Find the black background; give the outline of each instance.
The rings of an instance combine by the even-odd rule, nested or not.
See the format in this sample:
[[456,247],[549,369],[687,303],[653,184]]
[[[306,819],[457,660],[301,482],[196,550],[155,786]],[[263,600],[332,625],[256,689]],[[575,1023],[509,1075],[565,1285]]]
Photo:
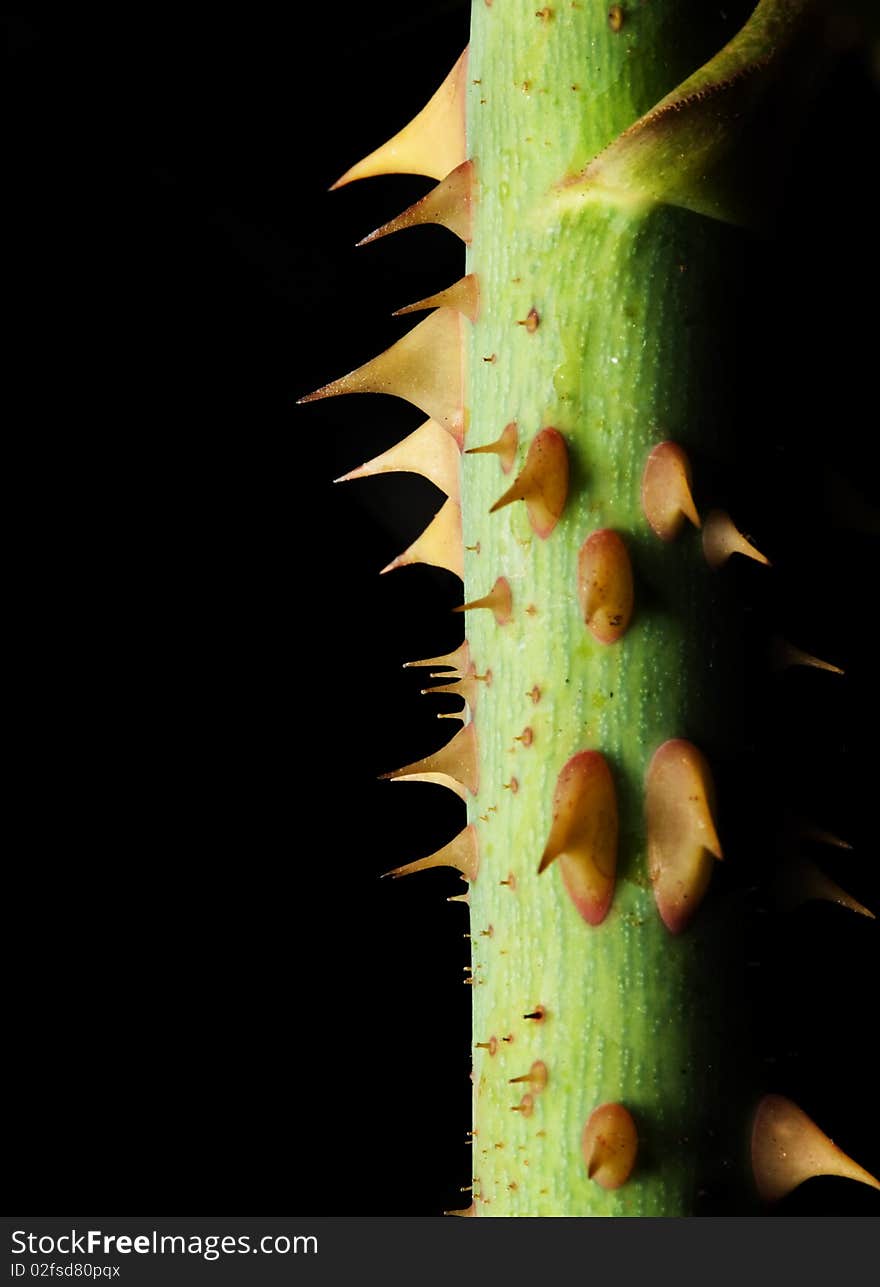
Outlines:
[[[296,409],[295,398],[374,355],[407,328],[388,314],[461,275],[462,246],[442,229],[422,229],[355,251],[354,242],[427,190],[430,181],[396,177],[326,194],[338,173],[401,125],[437,85],[468,39],[466,3],[216,11],[132,6],[97,20],[31,6],[6,14],[12,54],[7,250],[16,284],[12,370],[24,394],[9,438],[14,664],[7,679],[23,708],[10,783],[18,813],[5,892],[12,945],[8,1021],[17,1206],[431,1215],[469,1202],[469,1007],[465,911],[443,901],[462,887],[445,873],[392,884],[378,874],[444,843],[459,825],[457,804],[430,786],[377,783],[377,774],[424,754],[446,733],[404,662],[457,644],[456,581],[423,569],[376,575],[437,509],[439,494],[416,478],[331,484],[419,423],[400,401],[355,397]],[[852,853],[809,851],[863,902],[880,909],[876,838],[876,528],[869,534],[851,490],[877,494],[874,312],[878,262],[868,140],[876,136],[877,99],[865,57],[845,50],[795,151],[780,233],[742,284],[750,321],[736,352],[755,407],[731,487],[746,527],[775,561],[771,573],[730,565],[730,581],[750,620],[748,729],[738,784],[752,801],[733,826],[746,866],[769,859],[781,804],[851,840]],[[811,905],[778,922],[764,942],[754,1029],[771,1089],[791,1095],[870,1170],[880,1170],[874,1047],[877,925],[830,906]],[[779,1208],[786,1214],[878,1214],[878,1194],[831,1180],[811,1183]],[[847,668],[844,680],[804,670],[765,680],[762,643],[773,630]]]

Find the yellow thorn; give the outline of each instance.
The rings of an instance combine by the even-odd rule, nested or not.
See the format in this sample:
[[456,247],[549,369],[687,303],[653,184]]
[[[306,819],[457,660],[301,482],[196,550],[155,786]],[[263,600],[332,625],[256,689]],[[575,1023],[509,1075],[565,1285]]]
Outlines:
[[479,291],[476,275],[468,274],[448,288],[417,302],[395,311],[394,317],[440,307],[450,307],[458,310],[472,322],[476,322],[479,312]]
[[759,1103],[752,1132],[751,1149],[753,1172],[759,1194],[765,1201],[774,1202],[782,1198],[809,1178],[822,1175],[842,1176],[880,1190],[880,1182],[839,1149],[800,1108],[787,1098],[776,1095],[767,1095]]
[[463,389],[462,384],[463,323],[461,315],[455,309],[439,308],[388,349],[369,362],[298,400],[300,405],[332,396],[365,392],[385,393],[405,399],[418,407],[452,434],[461,447],[464,435]]
[[465,129],[464,120],[467,77],[467,49],[465,49],[446,79],[421,111],[393,137],[349,169],[331,187],[331,191],[356,180],[386,174],[419,174],[441,179],[465,160]]
[[445,568],[464,580],[461,509],[453,499],[447,499],[425,530],[409,548],[382,569],[382,574],[403,566],[419,563]]
[[334,481],[341,482],[393,472],[413,472],[424,476],[448,496],[460,503],[460,452],[454,438],[443,427],[432,420],[428,421],[390,449]]
[[[446,866],[455,868],[463,875],[464,879],[472,883],[476,880],[478,867],[478,854],[475,828],[471,825],[464,829],[448,844],[434,853],[424,858],[389,871],[386,875],[397,878],[435,867]],[[467,901],[467,895],[461,895],[446,901]]]
[[739,553],[769,567],[770,560],[748,542],[735,526],[727,513],[720,510],[712,510],[706,518],[702,535],[703,553],[710,568],[717,569],[733,554]]
[[435,782],[449,787],[464,800],[466,788],[473,796],[477,793],[479,776],[475,727],[472,723],[462,729],[444,746],[427,757],[381,776],[382,780],[419,781]]

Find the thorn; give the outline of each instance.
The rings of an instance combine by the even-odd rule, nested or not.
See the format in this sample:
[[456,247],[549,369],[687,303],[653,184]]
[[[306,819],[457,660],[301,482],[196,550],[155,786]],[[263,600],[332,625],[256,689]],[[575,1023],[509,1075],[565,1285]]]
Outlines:
[[444,226],[469,245],[472,239],[473,222],[472,207],[473,179],[473,162],[468,160],[458,166],[424,197],[409,207],[399,215],[361,240],[357,245],[362,246],[391,233],[413,226],[432,223]]
[[505,474],[509,473],[513,466],[515,459],[518,442],[518,431],[517,422],[513,421],[506,425],[500,437],[495,441],[486,445],[469,449],[466,454],[498,454],[502,470]]
[[[389,871],[385,875],[397,878],[420,871],[442,866],[453,867],[462,873],[464,879],[472,883],[476,880],[478,865],[478,854],[475,829],[471,824],[465,828],[448,844],[429,856]],[[466,895],[460,895],[446,901],[466,901]]]
[[806,819],[801,819],[794,821],[801,837],[817,843],[852,851],[853,846],[851,844],[828,831],[819,828]]
[[[457,674],[460,678],[470,671],[471,667],[469,650],[467,640],[460,647],[447,655],[421,660],[412,661],[404,663],[404,668],[420,667],[424,668],[437,666],[447,668]],[[443,678],[451,677],[444,674]],[[442,677],[433,675],[429,677]]]
[[518,321],[516,325],[525,326],[527,333],[532,334],[537,330],[540,323],[540,317],[536,309],[533,306],[530,310],[526,318]]
[[338,379],[299,399],[297,404],[305,404],[328,397],[365,392],[387,393],[411,402],[444,427],[463,446],[464,422],[462,381],[462,317],[455,309],[439,308],[393,345],[375,358]]
[[617,642],[627,630],[633,612],[634,594],[632,570],[629,555],[623,541],[617,533],[609,529],[600,529],[592,533],[582,545],[579,553],[577,593],[582,616],[587,627],[598,642],[608,645]]
[[703,551],[707,562],[712,569],[716,569],[723,565],[732,554],[739,553],[769,567],[771,562],[742,536],[727,513],[721,510],[712,510],[707,517],[703,528],[702,541]]
[[424,476],[448,496],[460,503],[460,452],[453,436],[434,420],[427,420],[422,426],[385,452],[335,480],[336,483],[393,472],[412,472]]
[[876,919],[875,914],[868,908],[859,902],[828,876],[811,860],[798,857],[783,865],[779,872],[777,887],[783,903],[788,907],[796,906],[808,901],[829,901],[870,919]]
[[331,192],[355,180],[386,174],[419,174],[441,179],[465,160],[465,134],[464,121],[468,52],[466,48],[450,73],[422,110],[393,137],[349,169],[331,187]]
[[[461,697],[472,713],[476,706],[478,687],[474,676],[470,675],[456,680],[448,684],[440,685],[420,690],[422,695],[445,694]],[[438,717],[443,717],[443,712]]]
[[548,1074],[546,1065],[543,1061],[537,1060],[532,1064],[528,1073],[509,1079],[509,1084],[530,1083],[533,1094],[541,1094],[547,1086]]
[[450,287],[424,299],[395,311],[392,316],[399,316],[440,307],[448,307],[458,310],[472,322],[476,322],[479,312],[479,292],[477,278],[474,274],[468,274]]
[[472,796],[477,794],[479,773],[475,727],[472,723],[459,731],[445,746],[428,756],[394,771],[380,775],[380,780],[421,781],[436,782],[453,790],[464,800],[466,788]]
[[520,743],[527,748],[531,746],[534,740],[534,730],[529,726],[527,726],[520,735],[514,736],[513,741]]
[[499,882],[499,885],[508,887],[513,892],[515,892],[517,887],[517,882],[514,873],[509,872],[507,878]]
[[538,1006],[531,1012],[523,1015],[523,1019],[528,1020],[532,1020],[540,1022],[544,1020],[545,1016],[545,1011],[543,1006]]
[[880,1182],[857,1164],[832,1142],[800,1108],[787,1098],[776,1095],[767,1095],[760,1101],[754,1121],[751,1142],[752,1169],[759,1195],[766,1202],[778,1201],[806,1180],[819,1175],[840,1176],[864,1183],[880,1190]]
[[683,932],[705,895],[712,873],[712,856],[721,860],[722,852],[714,821],[714,785],[708,763],[696,746],[682,738],[666,741],[655,753],[646,773],[646,811],[649,872],[659,913],[668,930],[674,934]]
[[511,1107],[510,1111],[518,1112],[522,1113],[523,1117],[530,1117],[534,1110],[534,1101],[532,1095],[526,1093],[522,1098],[519,1104]]
[[578,912],[589,925],[598,926],[607,916],[614,892],[618,839],[618,812],[615,786],[607,761],[598,751],[583,751],[570,758],[559,773],[554,794],[552,823],[546,846],[538,868],[539,875],[555,860],[559,860],[564,886]]
[[487,1050],[490,1056],[495,1057],[493,1056],[497,1053],[498,1043],[496,1036],[492,1036],[488,1042],[479,1042],[475,1043],[475,1048]]
[[845,671],[840,667],[816,657],[790,644],[786,640],[775,636],[771,642],[771,664],[774,670],[779,671],[792,666],[804,666],[811,667],[844,676]]
[[467,1217],[476,1217],[476,1209],[475,1204],[473,1201],[468,1208],[457,1210],[446,1210],[442,1213],[446,1216]]
[[475,600],[455,608],[453,612],[463,612],[479,608],[486,608],[491,609],[499,626],[504,626],[510,621],[512,614],[512,598],[509,584],[505,577],[499,577],[488,594],[481,599]]
[[446,899],[447,903],[462,903],[468,905],[470,901],[469,892],[465,892],[465,893],[455,896],[450,897]]
[[541,696],[541,689],[537,684],[525,695],[536,705],[539,703]]
[[606,1190],[613,1190],[621,1187],[628,1179],[635,1164],[638,1147],[638,1138],[635,1123],[631,1115],[623,1105],[616,1103],[606,1103],[593,1111],[585,1126],[582,1137],[582,1150],[587,1169],[588,1178],[593,1179]]
[[608,11],[608,23],[610,30],[616,34],[620,32],[624,24],[625,17],[623,7],[619,4],[613,4]]
[[518,792],[519,788],[518,778],[512,777],[509,783],[505,783],[503,789],[507,790],[509,789],[515,796]]
[[654,448],[648,457],[642,479],[641,492],[642,508],[650,527],[661,540],[671,541],[678,535],[686,519],[699,529],[701,525],[691,492],[691,469],[688,457],[684,450],[674,442],[666,441]]
[[447,499],[424,531],[411,546],[380,571],[382,575],[400,567],[419,563],[443,568],[455,574],[463,581],[464,577],[461,509],[455,500]]
[[563,512],[568,492],[569,470],[568,455],[564,437],[554,428],[544,428],[537,434],[530,445],[525,463],[513,484],[491,508],[489,512],[493,513],[517,500],[524,500],[531,527],[542,540],[550,535]]

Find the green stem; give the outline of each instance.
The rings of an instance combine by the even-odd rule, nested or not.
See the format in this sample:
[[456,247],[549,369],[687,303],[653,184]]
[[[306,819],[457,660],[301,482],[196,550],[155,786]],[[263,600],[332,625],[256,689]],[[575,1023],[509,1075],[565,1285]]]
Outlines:
[[[477,1215],[687,1215],[712,1168],[739,1163],[734,1146],[707,1133],[724,1118],[720,1040],[730,1040],[722,995],[724,939],[736,911],[717,892],[718,872],[694,924],[674,937],[659,920],[648,876],[643,801],[645,769],[656,747],[671,737],[691,739],[713,761],[731,741],[732,632],[693,528],[669,545],[653,536],[640,506],[640,482],[649,450],[670,438],[687,449],[694,464],[697,503],[727,449],[717,364],[725,266],[734,232],[704,217],[668,205],[593,201],[561,211],[553,192],[718,47],[720,33],[693,16],[706,5],[678,3],[627,4],[619,33],[602,3],[558,4],[542,17],[527,0],[477,1],[473,10],[467,149],[477,164],[476,226],[467,266],[479,279],[481,308],[468,353],[468,447],[490,443],[510,420],[519,424],[518,469],[537,430],[551,425],[565,435],[572,478],[564,516],[546,541],[533,534],[521,503],[487,515],[509,483],[492,455],[465,456],[463,470],[464,535],[466,555],[465,599],[479,598],[503,574],[512,586],[514,619],[499,628],[489,611],[469,614],[467,635],[478,674],[491,670],[491,684],[481,684],[475,722],[480,752],[480,790],[468,813],[478,832],[480,871],[470,894],[473,938],[475,1194]],[[620,845],[614,903],[604,923],[592,927],[579,916],[554,867],[537,875],[550,827],[556,776],[571,755],[598,749],[611,765],[620,804]],[[578,549],[593,530],[609,527],[624,536],[635,568],[636,612],[627,634],[614,645],[598,644],[583,625],[576,594]],[[580,1136],[593,1109],[609,1101],[625,1104],[637,1123],[640,1141],[637,1169],[622,1188],[608,1192],[587,1177]],[[509,1084],[542,1060],[549,1075],[528,1116],[515,1110],[528,1086]],[[538,329],[516,325],[535,309]],[[540,1006],[544,1019],[523,1018]]]

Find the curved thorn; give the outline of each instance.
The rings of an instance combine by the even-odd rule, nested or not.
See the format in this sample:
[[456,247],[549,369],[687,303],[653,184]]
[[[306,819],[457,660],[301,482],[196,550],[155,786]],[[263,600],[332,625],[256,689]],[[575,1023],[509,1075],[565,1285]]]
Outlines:
[[299,399],[298,404],[305,404],[328,397],[361,392],[378,392],[400,397],[417,406],[451,433],[459,444],[463,444],[464,428],[462,369],[462,317],[456,310],[440,307],[388,349],[361,367]]
[[710,512],[705,521],[702,537],[703,552],[707,562],[713,570],[722,566],[731,555],[738,553],[769,567],[771,562],[741,534],[725,511],[715,509]]
[[568,491],[569,473],[568,454],[564,437],[554,428],[544,428],[536,435],[529,447],[525,463],[513,484],[491,508],[489,512],[493,513],[518,500],[524,500],[530,524],[539,538],[546,539],[554,529],[564,509]]
[[819,1175],[842,1176],[880,1190],[880,1182],[846,1155],[794,1102],[780,1095],[767,1095],[760,1102],[754,1120],[751,1142],[751,1153],[753,1173],[759,1194],[768,1203],[778,1201],[806,1180]]
[[359,241],[356,246],[363,246],[392,233],[408,227],[431,223],[445,226],[467,244],[471,243],[473,226],[472,198],[474,181],[472,161],[468,160],[459,165],[425,196],[394,218]]
[[427,757],[396,770],[381,775],[381,780],[432,781],[448,786],[464,799],[465,789],[475,796],[478,788],[479,771],[475,728],[473,724],[469,724],[462,729],[444,746]]
[[[396,878],[436,867],[445,866],[457,869],[469,883],[475,882],[479,865],[476,832],[472,824],[465,828],[448,844],[431,855],[389,871],[384,875]],[[461,895],[446,901],[466,901],[467,895]]]
[[697,528],[701,528],[700,519],[693,500],[691,489],[692,479],[690,463],[687,454],[678,444],[667,440],[654,448],[648,457],[642,479],[641,490],[642,508],[650,527],[661,540],[670,541],[677,536],[687,519]]
[[606,918],[613,897],[617,859],[618,831],[618,809],[614,782],[606,760],[598,751],[583,751],[572,757],[560,771],[555,788],[551,829],[538,869],[539,875],[555,860],[559,861],[565,888],[582,918],[594,927]]
[[461,509],[453,499],[447,499],[425,530],[410,547],[382,569],[381,575],[400,567],[420,563],[443,568],[452,572],[464,580]]
[[420,112],[394,136],[347,170],[331,187],[333,191],[355,180],[387,174],[419,174],[441,179],[465,160],[465,127],[464,122],[468,52],[466,48],[444,81]]
[[418,473],[430,481],[448,496],[460,502],[460,451],[453,436],[434,420],[427,420],[419,428],[383,453],[335,480],[336,483],[379,475],[383,473],[406,472]]
[[512,421],[506,425],[500,437],[493,442],[485,445],[468,449],[466,454],[498,454],[502,470],[505,474],[509,473],[514,464],[518,442],[518,429],[516,421]]
[[653,755],[646,776],[646,813],[649,871],[658,912],[670,933],[678,934],[686,928],[704,897],[712,874],[713,858],[721,859],[722,852],[714,821],[714,786],[708,763],[696,746],[682,739],[673,739],[664,743]]
[[455,308],[472,322],[476,322],[479,312],[479,290],[476,274],[468,274],[449,287],[433,295],[397,310],[392,315],[399,316],[440,307]]

